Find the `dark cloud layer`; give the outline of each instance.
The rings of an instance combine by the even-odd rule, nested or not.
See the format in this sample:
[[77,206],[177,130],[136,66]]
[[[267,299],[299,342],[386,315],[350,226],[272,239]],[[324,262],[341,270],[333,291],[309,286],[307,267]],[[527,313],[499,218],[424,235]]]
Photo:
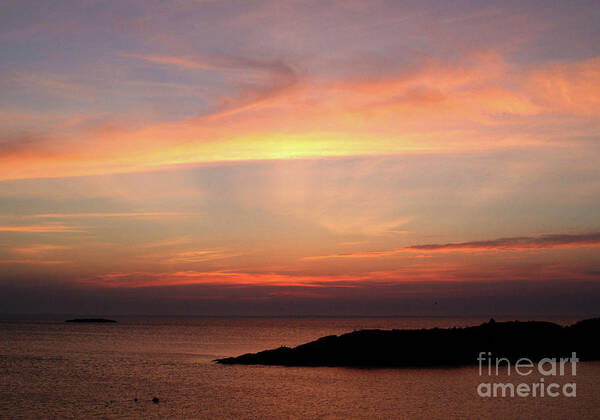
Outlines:
[[600,245],[600,233],[574,234],[556,234],[544,235],[536,237],[513,237],[482,241],[475,241],[455,243],[437,244],[415,245],[404,248],[406,250],[424,250],[428,251],[447,250],[480,250],[493,249],[502,250],[540,248],[575,247]]
[[305,258],[308,260],[312,260],[336,258],[368,258],[383,257],[408,252],[417,252],[486,251],[494,250],[498,251],[507,250],[545,249],[554,248],[574,248],[594,246],[600,246],[600,233],[595,233],[575,234],[551,234],[534,237],[510,237],[479,241],[456,242],[440,244],[434,244],[412,245],[400,248],[390,250],[374,251],[368,251],[328,255],[320,255]]

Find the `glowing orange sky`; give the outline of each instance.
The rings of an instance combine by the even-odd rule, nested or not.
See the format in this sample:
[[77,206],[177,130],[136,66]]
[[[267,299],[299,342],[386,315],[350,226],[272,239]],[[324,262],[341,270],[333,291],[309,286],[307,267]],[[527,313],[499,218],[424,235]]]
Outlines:
[[566,311],[585,295],[593,307],[599,273],[600,133],[600,6],[593,4],[430,2],[291,2],[181,2],[169,4],[136,1],[95,5],[70,3],[35,7],[22,1],[9,4],[1,17],[0,180],[0,285],[11,311],[32,311],[36,305],[54,312],[52,296],[90,296],[88,300],[74,298],[55,310],[86,310],[117,290],[135,290],[127,302],[115,306],[143,313],[149,302],[181,302],[184,288],[195,287],[187,311],[234,313],[239,302],[255,302],[239,312],[262,313],[283,305],[288,313],[322,311],[320,304],[388,313],[412,310],[411,299],[454,299],[440,310],[460,312],[463,291],[473,301],[493,288],[499,307],[515,309],[507,297],[520,282],[531,300],[543,302],[544,293],[572,290]]
[[[215,113],[168,123],[150,122],[139,128],[122,128],[105,123],[105,127],[77,128],[29,139],[20,148],[18,142],[2,156],[3,179],[41,177],[54,177],[139,171],[186,163],[395,154],[418,151],[444,152],[532,146],[544,147],[555,143],[560,131],[549,138],[547,133],[523,133],[521,129],[524,119],[530,123],[540,123],[557,114],[581,120],[584,132],[595,133],[600,107],[600,58],[557,65],[517,65],[508,63],[496,52],[477,53],[462,58],[463,62],[451,64],[429,59],[411,69],[408,73],[370,79],[321,81],[289,76],[293,80],[280,87],[267,86],[264,95],[248,100],[243,97],[231,101],[228,107]],[[144,60],[175,67],[202,69],[202,64],[187,58],[165,57]],[[589,127],[589,117],[596,119]]]

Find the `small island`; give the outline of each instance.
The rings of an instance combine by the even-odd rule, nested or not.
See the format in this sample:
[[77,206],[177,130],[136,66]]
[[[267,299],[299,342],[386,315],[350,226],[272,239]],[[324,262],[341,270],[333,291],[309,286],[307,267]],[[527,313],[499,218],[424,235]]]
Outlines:
[[573,325],[564,327],[555,323],[534,321],[526,322],[513,321],[507,322],[496,322],[492,319],[488,322],[473,327],[442,329],[438,328],[411,330],[360,330],[338,336],[327,336],[293,348],[285,347],[214,360],[220,364],[303,366],[372,367],[435,367],[472,365],[478,363],[478,357],[482,352],[514,362],[521,358],[538,361],[544,358],[569,358],[575,351],[580,360],[600,360],[600,318],[578,321]]
[[65,322],[72,323],[115,323],[118,321],[114,320],[101,318],[77,318],[75,319],[70,319],[65,321]]

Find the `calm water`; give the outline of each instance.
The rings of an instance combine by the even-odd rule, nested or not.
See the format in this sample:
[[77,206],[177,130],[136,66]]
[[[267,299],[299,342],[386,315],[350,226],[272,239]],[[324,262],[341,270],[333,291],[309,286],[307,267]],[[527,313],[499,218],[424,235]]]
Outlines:
[[[339,334],[362,328],[406,328],[462,326],[480,324],[483,319],[411,318],[118,318],[119,324],[66,324],[60,320],[0,320],[0,418],[211,418],[222,419],[245,418],[323,418],[497,418],[563,418],[600,419],[600,362],[580,363],[576,378],[578,397],[536,398],[480,398],[475,389],[482,380],[476,367],[444,369],[401,369],[295,368],[247,366],[223,366],[212,363],[212,359],[286,345],[292,346],[329,334]],[[520,383],[522,378],[504,376],[494,381]],[[152,396],[160,397],[160,404],[151,403]],[[530,375],[526,382],[537,382],[535,375]],[[553,320],[564,324],[572,320]],[[558,382],[573,382],[559,378]]]

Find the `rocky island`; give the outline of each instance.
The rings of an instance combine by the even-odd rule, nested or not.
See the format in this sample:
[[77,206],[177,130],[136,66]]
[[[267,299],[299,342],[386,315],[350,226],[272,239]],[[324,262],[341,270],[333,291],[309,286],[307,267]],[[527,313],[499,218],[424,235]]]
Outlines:
[[65,321],[65,322],[72,323],[116,323],[117,321],[109,319],[99,318],[77,318],[75,319],[70,319]]
[[580,360],[600,360],[600,317],[577,322],[573,325],[564,327],[555,323],[534,321],[526,322],[513,321],[507,322],[496,322],[492,319],[488,322],[473,327],[442,329],[438,328],[411,330],[361,330],[337,336],[327,336],[293,348],[286,347],[214,360],[221,364],[305,366],[386,367],[419,367],[476,365],[479,355],[484,352],[508,359],[513,362],[521,358],[527,358],[535,361],[544,358],[569,358],[575,351]]

